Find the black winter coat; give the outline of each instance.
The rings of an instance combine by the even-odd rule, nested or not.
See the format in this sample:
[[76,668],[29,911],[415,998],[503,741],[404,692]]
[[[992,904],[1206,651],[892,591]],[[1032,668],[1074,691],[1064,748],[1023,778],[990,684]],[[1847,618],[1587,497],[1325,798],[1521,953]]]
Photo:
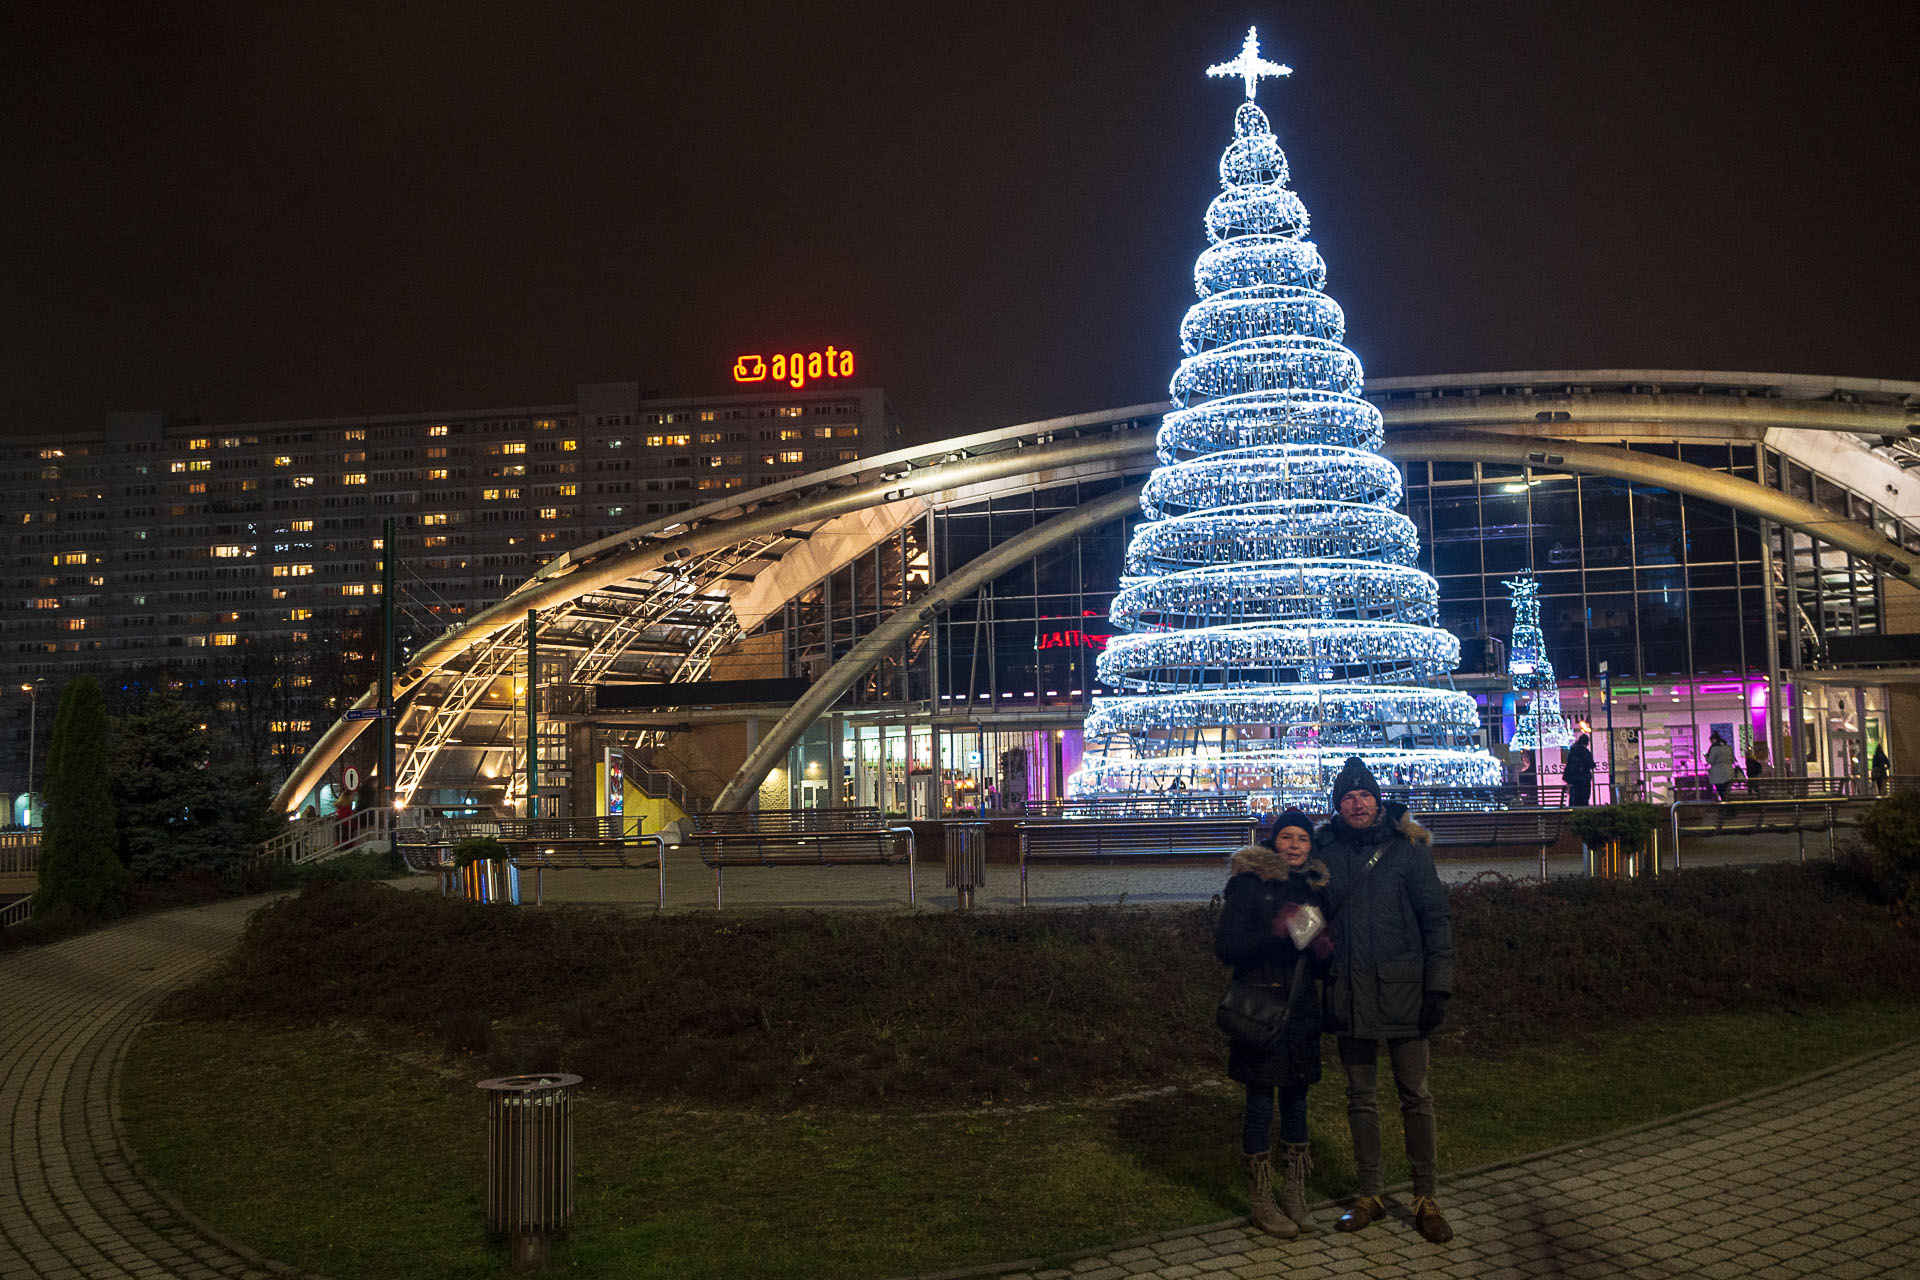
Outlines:
[[1237,1082],[1259,1086],[1297,1086],[1315,1083],[1321,1076],[1321,984],[1327,964],[1311,951],[1299,951],[1284,932],[1276,937],[1272,924],[1287,903],[1310,903],[1327,912],[1328,870],[1317,858],[1293,872],[1278,851],[1258,845],[1246,847],[1234,856],[1213,946],[1218,958],[1233,967],[1235,979],[1277,986],[1283,999],[1291,989],[1296,965],[1306,966],[1299,995],[1290,1011],[1286,1035],[1278,1048],[1264,1053],[1241,1042],[1231,1041],[1228,1076]]
[[[1429,850],[1431,836],[1396,802],[1386,802],[1375,824],[1353,842],[1343,837],[1344,825],[1337,817],[1321,827],[1313,842],[1313,855],[1326,863],[1332,876],[1331,895],[1339,910],[1332,927],[1335,946],[1326,1006],[1327,1031],[1360,1039],[1401,1039],[1418,1037],[1424,991],[1450,993],[1453,981],[1450,906]],[[1387,849],[1370,871],[1362,871],[1374,850],[1384,843]]]

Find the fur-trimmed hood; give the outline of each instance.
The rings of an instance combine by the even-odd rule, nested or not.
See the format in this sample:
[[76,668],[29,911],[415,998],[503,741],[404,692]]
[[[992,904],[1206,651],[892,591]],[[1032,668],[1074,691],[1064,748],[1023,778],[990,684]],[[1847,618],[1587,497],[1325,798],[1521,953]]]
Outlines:
[[1318,890],[1326,888],[1331,878],[1325,862],[1316,857],[1310,857],[1306,864],[1296,872],[1278,851],[1265,845],[1251,844],[1238,851],[1230,862],[1230,875],[1248,873],[1268,881],[1281,881],[1296,875],[1311,889]]

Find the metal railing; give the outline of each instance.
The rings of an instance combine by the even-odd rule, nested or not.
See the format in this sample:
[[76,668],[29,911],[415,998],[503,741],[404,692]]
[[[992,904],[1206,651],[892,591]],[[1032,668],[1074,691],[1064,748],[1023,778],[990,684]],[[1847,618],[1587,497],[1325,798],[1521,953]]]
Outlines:
[[382,807],[357,810],[344,816],[300,818],[289,824],[287,830],[263,843],[257,856],[247,864],[249,869],[276,863],[298,865],[353,851],[375,843],[391,843],[395,825],[392,811]]
[[0,908],[0,928],[7,928],[26,923],[30,919],[32,899],[30,895],[21,898],[3,908]]
[[0,873],[31,873],[37,870],[40,842],[40,831],[0,832]]

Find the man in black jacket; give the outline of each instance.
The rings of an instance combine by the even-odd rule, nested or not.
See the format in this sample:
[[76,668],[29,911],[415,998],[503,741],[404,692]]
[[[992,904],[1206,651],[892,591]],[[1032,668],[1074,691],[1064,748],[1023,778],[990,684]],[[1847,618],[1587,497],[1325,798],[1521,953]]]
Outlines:
[[1406,1152],[1412,1169],[1415,1226],[1428,1241],[1445,1244],[1454,1234],[1437,1205],[1435,1117],[1428,1081],[1428,1034],[1441,1023],[1452,984],[1450,908],[1428,847],[1431,837],[1398,803],[1382,803],[1378,782],[1358,757],[1348,757],[1331,791],[1332,818],[1314,835],[1314,854],[1327,864],[1332,878],[1329,895],[1337,906],[1332,981],[1327,995],[1326,1026],[1338,1036],[1339,1055],[1347,1077],[1348,1114],[1360,1187],[1357,1201],[1335,1222],[1339,1231],[1358,1231],[1385,1214],[1377,1086],[1379,1044],[1384,1040],[1402,1111]]

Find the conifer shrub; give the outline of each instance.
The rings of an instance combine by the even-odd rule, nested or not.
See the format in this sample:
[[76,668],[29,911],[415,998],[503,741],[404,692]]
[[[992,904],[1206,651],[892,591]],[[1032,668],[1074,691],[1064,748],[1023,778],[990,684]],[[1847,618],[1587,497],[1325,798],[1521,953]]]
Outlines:
[[92,676],[82,675],[67,683],[56,713],[47,763],[38,883],[33,902],[34,919],[52,927],[115,914],[124,906],[129,876],[119,857],[113,806],[109,723],[99,685]]

